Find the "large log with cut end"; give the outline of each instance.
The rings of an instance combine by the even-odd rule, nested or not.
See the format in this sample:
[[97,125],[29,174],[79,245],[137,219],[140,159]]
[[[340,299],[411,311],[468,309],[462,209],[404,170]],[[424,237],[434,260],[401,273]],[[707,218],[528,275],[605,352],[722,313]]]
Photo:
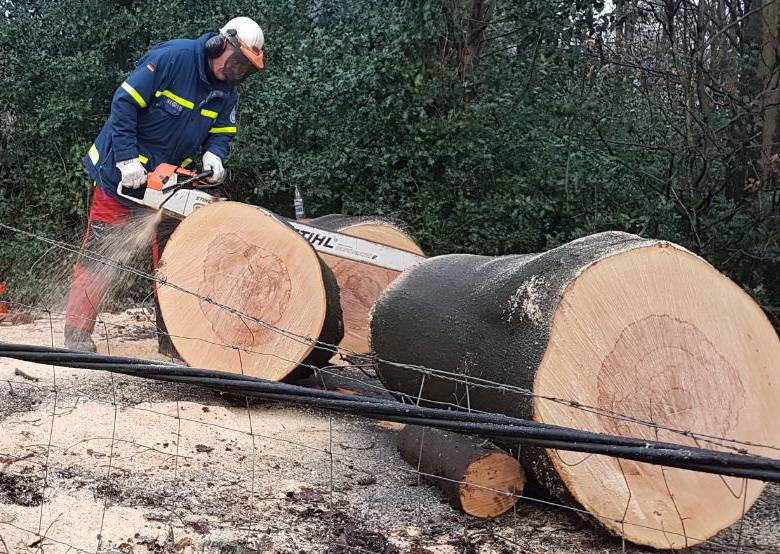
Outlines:
[[[320,257],[331,269],[339,285],[344,326],[344,336],[339,345],[343,349],[357,353],[366,353],[370,352],[369,339],[369,313],[380,294],[401,272],[321,253]],[[306,223],[309,225],[357,237],[417,254],[423,255],[422,251],[409,234],[404,231],[401,225],[383,218],[371,217],[349,216],[338,214],[332,214],[312,219]]]
[[[767,445],[780,444],[777,397],[780,380],[780,340],[761,309],[744,291],[702,259],[677,245],[618,232],[609,232],[586,237],[542,254],[493,258],[468,255],[451,255],[430,259],[406,271],[379,297],[372,315],[371,342],[379,358],[394,362],[427,366],[532,391],[536,396],[456,383],[391,363],[379,363],[379,375],[389,389],[437,401],[598,432],[704,446],[714,446],[664,429],[668,427]],[[634,542],[661,548],[681,548],[698,543],[738,520],[762,492],[763,483],[662,467],[602,456],[521,447],[521,459],[532,476],[559,498],[586,508],[606,527]],[[555,399],[569,399],[598,408],[602,413],[580,409]],[[609,411],[656,423],[658,427],[609,416]],[[777,451],[748,446],[751,452],[777,458]]]
[[398,434],[398,448],[404,460],[443,490],[447,495],[450,505],[475,517],[486,518],[496,517],[512,508],[523,491],[525,484],[525,474],[519,462],[509,454],[482,438],[407,424]]
[[321,262],[311,245],[281,218],[264,209],[235,202],[218,202],[197,210],[180,224],[168,242],[158,268],[158,274],[167,284],[159,286],[158,295],[160,308],[175,347],[183,359],[191,366],[229,371],[275,380],[283,379],[301,364],[321,365],[327,362],[333,352],[314,346],[317,340],[330,344],[337,343],[343,334],[337,284],[327,266]]

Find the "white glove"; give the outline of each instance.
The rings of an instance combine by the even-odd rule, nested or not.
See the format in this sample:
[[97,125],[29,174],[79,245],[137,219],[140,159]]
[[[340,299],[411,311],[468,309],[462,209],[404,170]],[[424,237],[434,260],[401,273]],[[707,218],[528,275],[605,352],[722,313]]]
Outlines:
[[207,182],[217,184],[222,183],[225,177],[225,170],[220,157],[209,151],[204,153],[202,160],[203,170],[206,171],[210,169],[214,173],[211,177],[207,179]]
[[139,159],[134,158],[128,160],[117,162],[116,167],[121,171],[121,179],[119,184],[124,187],[127,187],[135,189],[139,188],[146,180],[146,171]]

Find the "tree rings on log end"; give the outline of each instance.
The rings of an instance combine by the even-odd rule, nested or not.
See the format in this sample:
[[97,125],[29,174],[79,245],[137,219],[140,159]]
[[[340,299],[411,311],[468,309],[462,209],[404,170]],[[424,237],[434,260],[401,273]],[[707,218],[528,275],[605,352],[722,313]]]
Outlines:
[[[657,428],[569,407],[537,397],[534,401],[534,420],[600,432],[723,450],[716,445],[663,429],[667,427],[770,445],[780,444],[777,401],[780,341],[758,305],[739,287],[700,258],[669,243],[658,242],[653,245],[620,252],[587,266],[566,288],[551,321],[548,345],[534,379],[533,391],[539,395],[570,399],[605,410],[656,423]],[[763,491],[764,483],[664,467],[607,457],[550,450],[546,455],[570,494],[609,529],[635,542],[661,548],[683,548],[697,544],[738,520]],[[750,447],[751,452],[777,458],[776,451]]]
[[[320,254],[321,258],[332,270],[337,280],[340,291],[344,325],[344,337],[339,346],[346,350],[362,354],[370,352],[369,330],[369,314],[376,300],[388,285],[399,276],[400,272],[326,254]],[[417,254],[423,255],[422,250],[410,236],[402,230],[401,226],[381,218],[362,217],[334,214],[312,219],[310,225],[360,238]]]
[[[328,316],[328,296],[319,259],[309,243],[286,223],[267,210],[235,202],[218,202],[199,209],[183,221],[170,238],[158,268],[158,275],[167,282],[158,287],[160,308],[176,349],[189,365],[227,371],[275,380],[283,379],[311,353],[314,344],[305,338],[319,339]],[[196,293],[189,294],[175,287]]]
[[503,452],[491,452],[471,463],[464,473],[459,489],[460,504],[464,512],[477,517],[486,518],[492,518],[504,513],[515,505],[518,499],[518,495],[522,494],[525,481],[524,471],[516,459]]

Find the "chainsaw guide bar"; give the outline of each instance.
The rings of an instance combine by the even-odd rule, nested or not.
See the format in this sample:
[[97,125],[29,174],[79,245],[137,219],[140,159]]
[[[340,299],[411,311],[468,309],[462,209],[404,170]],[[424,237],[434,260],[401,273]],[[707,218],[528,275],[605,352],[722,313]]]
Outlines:
[[293,220],[288,220],[289,224],[300,234],[319,252],[396,271],[402,271],[423,261],[426,257],[356,237],[303,224]]
[[[132,189],[118,185],[117,190],[118,195],[139,205],[156,210],[163,210],[165,214],[182,220],[199,208],[221,199],[205,191],[215,187],[200,181],[205,176],[209,176],[210,172],[199,174],[189,170],[169,164],[161,164],[148,175],[146,186],[142,188]],[[292,220],[286,221],[310,243],[315,250],[342,258],[400,272],[423,261],[424,257],[413,253],[349,235],[321,229]]]

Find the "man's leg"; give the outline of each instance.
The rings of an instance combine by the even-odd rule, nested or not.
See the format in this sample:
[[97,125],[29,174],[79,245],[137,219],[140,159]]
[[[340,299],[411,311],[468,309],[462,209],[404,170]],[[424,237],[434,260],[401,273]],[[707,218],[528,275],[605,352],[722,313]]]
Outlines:
[[[157,283],[153,281],[153,288],[155,304],[155,318],[158,335],[158,351],[162,354],[174,358],[180,358],[176,349],[168,333],[160,308],[158,297]],[[160,258],[167,242],[173,232],[179,224],[180,220],[168,217],[164,217],[160,222],[156,230],[152,245],[153,263],[155,271],[158,266]]]
[[[69,349],[94,352],[96,348],[91,337],[102,300],[110,284],[111,274],[104,265],[83,254],[77,259],[73,272],[65,319],[65,347]],[[86,253],[99,253],[101,242],[107,235],[128,220],[129,209],[103,192],[99,185],[95,191],[90,211],[87,229],[82,245],[82,250]]]

